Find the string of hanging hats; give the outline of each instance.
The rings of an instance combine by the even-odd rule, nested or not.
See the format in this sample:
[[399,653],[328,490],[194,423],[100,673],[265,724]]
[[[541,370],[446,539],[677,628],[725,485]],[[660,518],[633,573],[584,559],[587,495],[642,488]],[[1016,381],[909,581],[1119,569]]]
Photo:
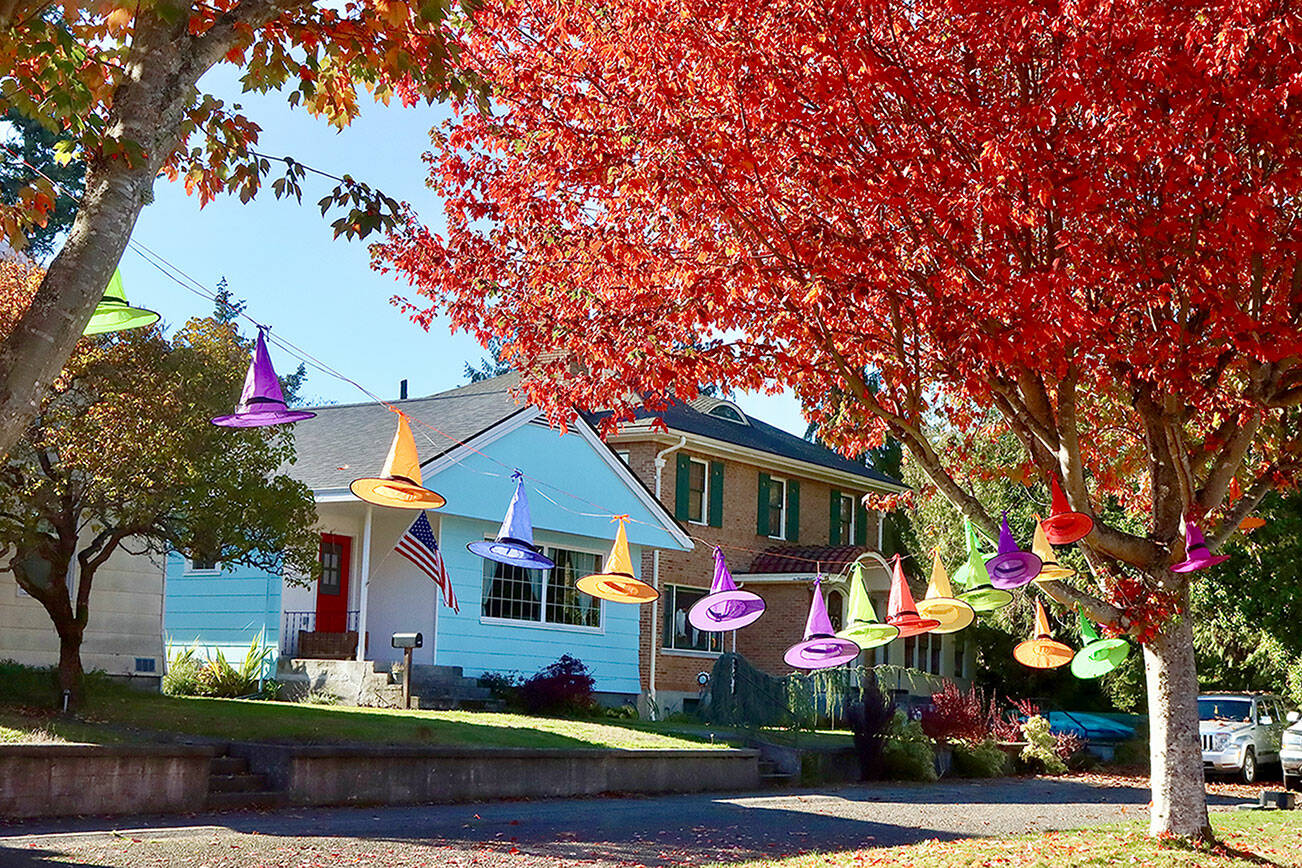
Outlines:
[[788,648],[784,655],[784,661],[792,667],[809,670],[831,668],[854,660],[860,654],[860,647],[856,642],[836,636],[827,611],[822,589],[822,575],[818,574],[815,579],[811,603],[802,640]]

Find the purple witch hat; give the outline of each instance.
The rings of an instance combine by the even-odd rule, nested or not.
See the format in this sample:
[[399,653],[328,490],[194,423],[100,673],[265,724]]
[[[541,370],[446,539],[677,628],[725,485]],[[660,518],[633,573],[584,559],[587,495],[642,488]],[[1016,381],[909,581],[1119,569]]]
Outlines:
[[1003,516],[999,539],[998,554],[986,564],[992,586],[998,589],[1008,590],[1028,584],[1040,574],[1043,564],[1040,558],[1034,554],[1020,550],[1011,533],[1005,511]]
[[1187,521],[1185,528],[1185,560],[1175,564],[1171,567],[1172,571],[1183,573],[1191,572],[1221,563],[1229,558],[1225,555],[1213,555],[1206,544],[1205,537],[1197,526],[1192,521]]
[[280,383],[273,368],[265,343],[263,330],[260,329],[240,399],[234,414],[213,418],[212,423],[219,426],[239,428],[260,427],[301,421],[315,417],[315,413],[287,408]]
[[467,548],[473,553],[481,557],[501,563],[528,569],[551,569],[555,567],[554,561],[542,554],[534,544],[532,527],[528,503],[521,472],[517,469],[511,476],[516,482],[516,489],[496,539],[475,541],[467,544]]
[[718,632],[739,629],[753,623],[765,612],[765,602],[755,593],[738,589],[728,569],[723,553],[719,547],[714,547],[715,571],[709,594],[695,603],[688,612],[688,620],[697,629],[708,632]]
[[814,591],[803,640],[787,649],[783,660],[790,666],[803,669],[815,669],[830,668],[854,660],[860,652],[859,646],[852,641],[835,637],[821,589],[821,574],[815,580]]

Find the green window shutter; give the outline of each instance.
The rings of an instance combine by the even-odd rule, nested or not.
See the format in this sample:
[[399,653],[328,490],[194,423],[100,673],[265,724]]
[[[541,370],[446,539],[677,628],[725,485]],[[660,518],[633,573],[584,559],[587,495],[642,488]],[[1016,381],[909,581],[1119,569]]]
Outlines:
[[830,493],[829,524],[829,544],[834,546],[842,544],[840,537],[840,524],[841,518],[840,514],[841,496],[841,492],[833,488]]
[[855,521],[855,537],[854,544],[862,546],[867,544],[868,511],[862,504],[861,500],[856,498],[855,510],[856,514]]
[[676,457],[675,510],[674,509],[675,518],[683,522],[688,521],[690,493],[690,457],[686,454],[679,452]]
[[798,542],[799,524],[799,482],[793,479],[787,481],[787,516],[786,539],[791,542]]
[[723,499],[724,485],[724,462],[712,461],[709,464],[709,484],[708,525],[717,528],[722,526]]
[[769,474],[761,472],[758,479],[757,532],[759,536],[766,537],[770,535],[771,531],[769,523],[769,492],[770,478]]

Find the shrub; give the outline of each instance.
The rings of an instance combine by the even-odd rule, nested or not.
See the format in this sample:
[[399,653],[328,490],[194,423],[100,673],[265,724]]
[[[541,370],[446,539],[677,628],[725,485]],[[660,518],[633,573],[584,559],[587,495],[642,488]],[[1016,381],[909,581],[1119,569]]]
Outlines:
[[1039,706],[1029,700],[1012,700],[1013,708],[1000,713],[997,702],[992,699],[989,706],[989,733],[998,742],[1016,742],[1024,739],[1023,721],[1031,717],[1039,714]]
[[882,777],[884,772],[884,761],[883,756],[888,736],[895,714],[892,702],[881,691],[874,677],[863,684],[861,692],[862,700],[847,706],[847,718],[852,732],[860,769],[861,780],[874,780]]
[[926,734],[937,741],[979,744],[990,736],[991,720],[988,704],[980,690],[974,685],[966,692],[962,691],[952,682],[946,681],[940,691],[932,695],[931,707],[924,710],[920,720],[921,727]]
[[520,687],[520,696],[525,709],[531,713],[540,714],[574,715],[591,713],[596,704],[593,695],[594,681],[585,664],[573,656],[566,654],[525,681]]
[[1049,774],[1061,774],[1067,771],[1066,765],[1056,752],[1057,739],[1050,731],[1050,723],[1045,717],[1036,714],[1029,717],[1022,725],[1022,730],[1028,744],[1021,752],[1021,758],[1032,769],[1040,769]]
[[1055,734],[1054,753],[1065,762],[1069,762],[1085,752],[1089,741],[1074,732],[1061,732]]
[[197,656],[197,647],[193,646],[176,653],[169,641],[167,649],[167,666],[161,682],[161,689],[164,694],[174,696],[200,696],[200,687],[204,661]]
[[519,709],[523,707],[523,703],[520,690],[523,680],[517,672],[502,672],[490,671],[482,674],[478,679],[479,684],[489,690],[492,697],[503,702],[508,708]]
[[902,713],[897,713],[892,720],[890,731],[883,750],[883,763],[887,776],[893,779],[930,782],[937,781],[935,743],[922,729],[918,721],[908,721]]
[[998,777],[1010,773],[1011,763],[1009,756],[992,740],[986,740],[976,744],[959,743],[953,746],[953,772],[957,777],[976,778]]
[[631,704],[626,703],[618,707],[608,707],[603,710],[603,716],[609,719],[632,720],[637,720],[641,718],[636,707]]
[[334,706],[340,704],[340,697],[328,691],[315,689],[311,689],[298,701],[303,704],[321,706]]

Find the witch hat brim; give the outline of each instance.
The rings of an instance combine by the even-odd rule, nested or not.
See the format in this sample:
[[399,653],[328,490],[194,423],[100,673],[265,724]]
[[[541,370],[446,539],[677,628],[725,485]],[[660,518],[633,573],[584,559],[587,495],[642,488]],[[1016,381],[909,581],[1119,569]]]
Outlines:
[[316,414],[308,411],[287,409],[284,405],[268,405],[266,410],[252,409],[243,413],[235,413],[210,419],[212,424],[225,427],[240,428],[260,427],[292,423],[314,418]]
[[1008,590],[1024,586],[1032,581],[1039,575],[1042,565],[1040,558],[1029,552],[1019,551],[1012,551],[996,555],[986,563],[991,585],[997,589]]
[[91,336],[148,326],[157,322],[161,318],[159,313],[146,309],[133,307],[122,301],[104,299],[99,303],[82,335]]
[[1069,579],[1077,575],[1076,570],[1063,566],[1056,562],[1048,562],[1043,564],[1040,572],[1033,581],[1039,582],[1052,581],[1061,581]]
[[697,601],[688,611],[688,621],[697,629],[708,632],[718,632],[739,629],[749,625],[758,619],[765,611],[765,604],[762,598],[752,592],[738,589],[712,593]]
[[1074,653],[1069,646],[1047,637],[1039,637],[1019,643],[1013,650],[1013,657],[1021,664],[1031,668],[1044,669],[1053,669],[1066,665],[1072,661]]
[[1128,658],[1131,652],[1131,646],[1126,640],[1118,638],[1096,640],[1082,647],[1074,656],[1071,663],[1071,672],[1075,677],[1086,680],[1100,677],[1114,670]]
[[1064,512],[1052,515],[1042,521],[1047,539],[1052,545],[1066,545],[1074,543],[1082,539],[1092,531],[1094,523],[1090,516],[1077,512]]
[[1196,571],[1223,563],[1230,558],[1226,555],[1213,555],[1204,547],[1200,547],[1182,562],[1175,564],[1170,568],[1175,572],[1184,573]]
[[925,618],[916,613],[905,613],[894,616],[887,617],[887,623],[899,629],[899,638],[906,638],[935,631],[940,626],[940,622],[933,618]]
[[916,603],[919,617],[938,621],[939,625],[930,632],[938,634],[947,634],[957,632],[972,624],[976,615],[974,607],[968,603],[957,598],[939,597],[930,597]]
[[352,493],[364,501],[380,506],[408,509],[436,509],[446,505],[446,499],[440,494],[410,481],[396,477],[375,477],[354,480],[350,486]]
[[1004,608],[1012,603],[1013,595],[1007,591],[988,586],[984,586],[957,595],[956,599],[969,604],[976,612],[989,612]]
[[504,564],[529,569],[538,569],[549,570],[555,567],[554,561],[542,554],[534,547],[523,541],[506,538],[499,538],[492,540],[478,540],[467,544],[467,549],[478,556]]
[[832,668],[854,660],[860,653],[860,646],[854,642],[831,635],[813,636],[788,648],[784,655],[784,661],[793,668],[808,669]]
[[578,590],[591,596],[619,603],[640,604],[649,602],[659,597],[659,592],[648,584],[627,573],[598,573],[582,577],[575,583]]
[[855,622],[848,627],[836,633],[836,637],[855,642],[862,650],[868,650],[888,644],[900,635],[899,629],[891,625],[878,622]]

